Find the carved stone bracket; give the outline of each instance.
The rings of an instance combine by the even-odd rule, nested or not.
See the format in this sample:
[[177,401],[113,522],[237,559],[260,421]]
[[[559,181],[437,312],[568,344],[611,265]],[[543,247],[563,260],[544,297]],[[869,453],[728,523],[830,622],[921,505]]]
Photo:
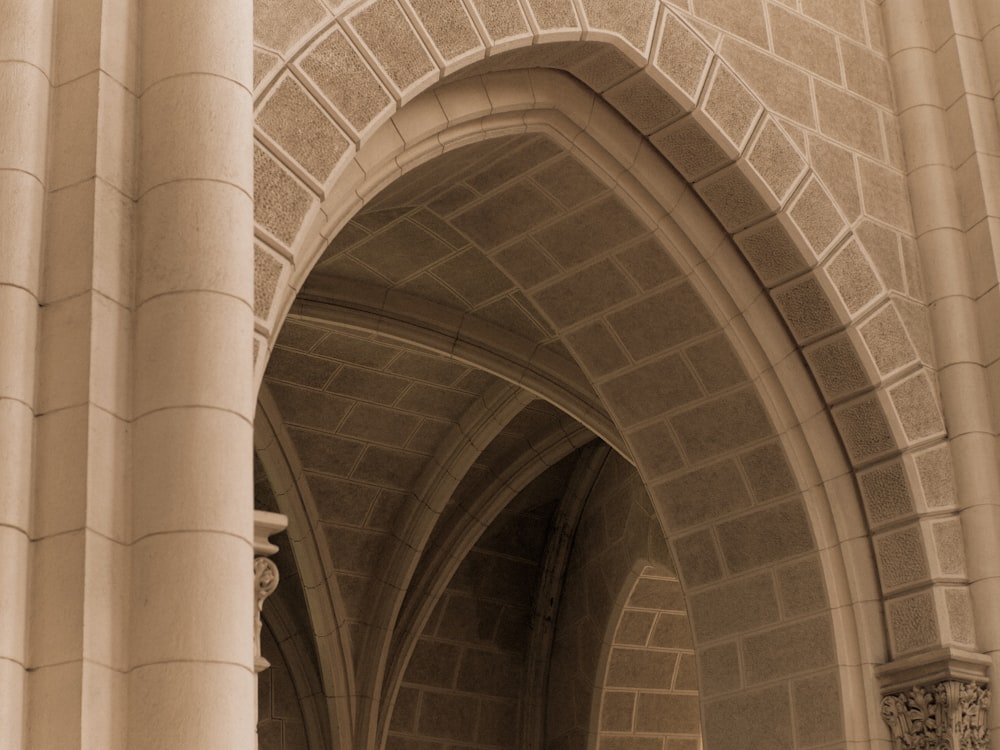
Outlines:
[[254,560],[254,591],[255,605],[254,609],[255,655],[254,662],[255,672],[259,673],[271,666],[261,653],[261,645],[262,613],[264,602],[277,588],[279,581],[278,567],[267,557],[278,551],[278,547],[271,543],[268,537],[285,529],[288,522],[287,517],[281,514],[254,510],[254,551],[256,556]]
[[989,660],[981,655],[962,652],[952,649],[943,649],[885,665],[879,670],[884,696],[881,703],[881,715],[889,727],[896,748],[903,750],[989,750],[989,728],[990,691],[986,681],[986,671]]

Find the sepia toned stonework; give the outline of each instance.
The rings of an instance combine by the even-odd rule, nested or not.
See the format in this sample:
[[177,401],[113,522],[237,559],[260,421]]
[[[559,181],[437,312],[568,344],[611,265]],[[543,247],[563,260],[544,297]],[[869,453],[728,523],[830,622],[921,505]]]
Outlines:
[[1000,473],[997,462],[1000,391],[1000,4],[984,0],[0,0],[0,748],[442,750],[660,750],[1000,748],[990,697],[1000,650]]

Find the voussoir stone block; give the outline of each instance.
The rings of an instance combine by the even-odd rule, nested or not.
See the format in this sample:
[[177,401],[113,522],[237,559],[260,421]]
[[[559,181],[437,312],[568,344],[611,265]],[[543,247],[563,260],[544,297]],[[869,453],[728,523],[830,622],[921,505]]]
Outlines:
[[917,363],[920,358],[902,318],[896,300],[890,299],[882,304],[873,312],[858,324],[857,330],[865,348],[874,362],[881,376],[886,378]]
[[734,240],[743,251],[744,255],[757,274],[764,286],[772,288],[804,273],[814,264],[815,260],[805,240],[786,214],[779,214],[734,235]]
[[580,22],[572,0],[530,0],[529,6],[540,29],[545,30],[580,29]]
[[322,185],[350,144],[346,135],[323,111],[312,96],[290,75],[285,75],[274,87],[257,114],[256,123],[273,141]]
[[487,33],[495,43],[526,37],[530,34],[530,27],[519,3],[509,0],[503,0],[499,2],[487,0],[472,0],[473,5],[483,24]]
[[723,148],[692,115],[687,115],[677,122],[654,133],[650,138],[650,143],[659,150],[688,181],[693,182],[714,172],[732,162],[734,157]]
[[465,7],[460,0],[407,0],[409,6],[413,9],[444,61],[448,62],[456,59],[484,46]]
[[432,76],[438,69],[425,48],[418,35],[396,0],[375,0],[349,16],[348,21],[400,94],[404,94],[414,85]]
[[887,456],[896,450],[898,446],[897,437],[891,426],[884,407],[877,395],[868,395],[833,408],[833,416],[853,463],[857,465],[868,463]]
[[654,0],[581,0],[589,29],[610,32],[618,35],[630,44],[644,57],[648,54],[651,44],[654,23],[656,18],[659,3]]
[[294,43],[300,40],[312,28],[321,22],[328,14],[322,6],[314,0],[256,0],[253,4],[254,28],[254,43],[283,54]]
[[917,505],[914,495],[915,479],[913,467],[902,458],[895,458],[875,465],[858,473],[858,481],[868,521],[872,528],[878,528],[887,523],[912,516],[916,513]]
[[664,12],[661,26],[658,47],[653,59],[653,66],[662,73],[672,86],[686,98],[685,105],[692,106],[698,100],[713,56],[712,50],[698,34],[672,13]]
[[880,297],[885,291],[878,276],[872,266],[871,262],[852,235],[823,264],[823,269],[848,313],[853,317]]
[[919,524],[912,524],[904,528],[891,530],[874,536],[874,545],[883,591],[889,593],[919,584],[925,584],[930,581],[931,573],[926,551],[926,542]]
[[308,211],[315,200],[311,192],[268,152],[259,146],[254,147],[254,222],[287,246],[293,245]]
[[790,220],[803,236],[817,258],[822,258],[835,244],[847,230],[847,224],[832,198],[816,176],[811,174],[802,184],[789,203],[787,210]]
[[731,232],[737,232],[764,219],[773,209],[767,202],[758,187],[749,179],[737,163],[711,175],[694,184],[695,189],[727,230]]
[[763,106],[753,93],[729,67],[718,60],[713,67],[699,106],[694,112],[695,117],[730,149],[736,154],[742,153],[750,137],[763,110]]
[[830,293],[823,284],[824,279],[814,274],[809,274],[789,282],[774,289],[770,295],[799,343],[804,344],[830,334],[844,327],[850,321],[846,311],[839,305],[835,305]]
[[957,502],[954,468],[951,455],[951,450],[948,443],[942,442],[933,446],[911,454],[924,500],[928,508],[954,507]]
[[762,567],[814,549],[809,521],[801,499],[794,499],[758,509],[744,515],[720,523],[716,529],[727,567],[732,572],[739,573]]
[[284,266],[271,252],[260,245],[255,245],[254,252],[254,312],[257,317],[264,320],[268,318],[272,301]]
[[833,665],[837,659],[830,614],[824,613],[812,618],[781,626],[772,630],[746,637],[743,641],[742,652],[746,681],[749,685],[811,671]]
[[374,122],[387,112],[393,101],[374,72],[340,27],[336,27],[311,46],[299,59],[297,66],[314,85],[331,106],[350,126],[356,134],[365,133]]
[[878,374],[874,365],[869,359],[865,350],[857,346],[851,330],[825,338],[805,348],[803,353],[824,395],[830,404],[859,394],[875,385],[878,381]]
[[806,171],[806,163],[791,140],[773,118],[767,118],[760,124],[747,150],[746,161],[748,166],[759,179],[777,205],[783,205]]
[[945,425],[936,394],[937,390],[926,370],[920,370],[887,390],[894,412],[900,423],[907,442],[914,443],[938,436],[943,436],[945,432]]
[[721,579],[724,574],[720,556],[711,530],[704,529],[682,537],[674,538],[672,545],[678,570],[688,590],[709,584]]
[[604,92],[604,98],[632,123],[640,131],[647,134],[656,131],[685,114],[685,110],[644,71],[640,71],[624,81]]

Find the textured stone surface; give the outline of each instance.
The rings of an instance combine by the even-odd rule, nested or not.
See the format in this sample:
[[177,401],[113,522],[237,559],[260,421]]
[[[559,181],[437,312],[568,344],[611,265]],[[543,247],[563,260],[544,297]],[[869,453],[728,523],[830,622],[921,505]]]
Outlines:
[[305,187],[289,173],[271,156],[257,146],[254,150],[254,189],[256,197],[254,213],[255,222],[287,245],[291,245],[294,241],[303,220],[312,202],[312,197]]
[[810,525],[801,500],[793,500],[757,511],[719,524],[717,531],[728,569],[737,573],[755,569],[813,549],[810,531]]
[[459,0],[409,0],[409,3],[430,35],[434,43],[445,60],[451,60],[483,44],[480,40],[464,7]]
[[473,0],[473,3],[489,34],[495,42],[523,35],[529,31],[529,27],[519,4],[513,0]]
[[807,180],[790,205],[789,216],[806,239],[816,256],[822,256],[845,230],[845,222],[830,197],[817,178],[813,177]]
[[895,460],[880,464],[859,474],[859,484],[870,523],[874,526],[914,512],[915,508],[902,461]]
[[731,37],[724,37],[722,45],[722,56],[771,111],[807,127],[813,127],[815,120],[813,110],[809,76],[797,68]]
[[872,380],[858,356],[853,342],[845,334],[829,337],[808,348],[805,353],[807,360],[823,391],[829,400],[833,401],[852,395],[871,386]]
[[742,655],[747,684],[752,685],[801,672],[809,671],[833,664],[835,655],[832,626],[829,616],[825,614],[745,638],[743,642]]
[[765,286],[771,287],[802,273],[809,267],[808,262],[794,240],[783,225],[775,218],[756,225],[734,236],[737,243]]
[[349,21],[364,43],[371,51],[394,84],[401,91],[405,91],[409,86],[434,69],[434,64],[415,31],[395,0],[376,0],[363,9],[351,15]]
[[266,250],[259,246],[255,246],[254,281],[254,310],[257,317],[264,318],[268,316],[273,298],[283,266],[277,259]]
[[778,203],[783,203],[806,169],[805,162],[791,141],[775,121],[768,119],[762,124],[749,148],[748,163],[763,180]]
[[390,105],[390,97],[360,54],[340,29],[336,28],[308,51],[298,64],[317,86],[321,92],[342,115],[356,131],[361,132]]
[[693,11],[698,17],[723,29],[730,34],[743,38],[758,46],[766,49],[768,45],[768,38],[763,5],[755,0],[694,0]]
[[729,460],[700,470],[691,471],[682,477],[652,488],[654,499],[671,529],[682,529],[724,516],[750,505],[750,497],[742,477],[734,463]]
[[674,15],[664,14],[661,42],[655,58],[655,64],[676,86],[693,100],[696,99],[704,78],[711,56],[711,51],[702,39]]
[[796,338],[802,343],[819,335],[831,332],[841,324],[836,313],[830,304],[822,287],[814,278],[808,277],[801,280],[796,280],[774,290],[772,297]]
[[708,703],[705,707],[704,727],[705,731],[704,740],[706,745],[719,750],[739,750],[749,747],[768,747],[774,750],[789,750],[793,748],[792,715],[789,695],[786,686],[778,685],[743,693],[737,696]]
[[887,590],[897,589],[904,585],[925,581],[930,575],[929,565],[924,549],[924,540],[919,527],[911,526],[900,530],[886,533],[876,538],[876,554],[883,583]]
[[589,26],[594,29],[605,30],[618,34],[638,50],[645,52],[648,48],[653,23],[656,17],[657,3],[653,0],[582,0],[582,4]]
[[644,133],[650,133],[659,129],[677,119],[685,113],[684,109],[671,97],[650,77],[644,72],[640,72],[605,92],[605,99],[615,107],[639,130]]
[[693,117],[688,116],[671,126],[658,131],[651,136],[650,141],[688,181],[694,181],[728,164],[731,160],[726,153]]
[[812,22],[798,14],[787,10],[778,5],[768,5],[768,12],[776,54],[822,77],[837,83],[841,82],[841,71],[835,35],[821,26]]
[[757,118],[763,109],[760,103],[753,94],[727,66],[717,62],[708,83],[708,91],[701,105],[702,110],[720,130],[737,152],[741,151],[748,138]]
[[324,182],[348,146],[347,136],[322,111],[313,98],[289,75],[281,80],[257,117],[257,124],[314,177],[320,182]]
[[540,28],[545,29],[578,28],[580,24],[575,8],[571,0],[531,0],[530,7]]
[[847,404],[834,410],[834,418],[839,426],[851,458],[857,463],[862,463],[892,451],[897,445],[881,405],[873,399],[865,398]]
[[327,14],[321,4],[315,0],[255,0],[253,4],[254,20],[254,42],[283,54],[293,43],[300,40],[307,31],[321,21]]
[[695,184],[695,188],[728,231],[736,232],[764,218],[769,212],[769,208],[758,190],[743,174],[737,167],[733,166],[719,171]]

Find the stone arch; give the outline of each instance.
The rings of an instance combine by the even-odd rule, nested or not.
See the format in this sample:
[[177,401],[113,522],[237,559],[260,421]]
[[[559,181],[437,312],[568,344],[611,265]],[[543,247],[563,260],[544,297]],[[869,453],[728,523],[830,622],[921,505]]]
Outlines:
[[[544,34],[555,16],[537,8],[541,3],[518,6],[528,30],[503,36],[487,20],[456,4],[480,37],[479,45],[451,56],[442,52],[430,23],[414,6],[383,2],[349,7],[286,59],[294,72],[263,76],[258,118],[258,350],[263,353],[308,269],[340,225],[391,180],[463,139],[476,140],[484,127],[559,129],[527,115],[556,109],[577,135],[568,142],[583,151],[592,139],[610,149],[593,162],[609,178],[638,185],[639,208],[694,240],[679,243],[691,253],[692,269],[718,299],[727,300],[729,319],[751,328],[763,349],[763,360],[784,364],[781,376],[805,376],[793,352],[797,349],[816,378],[851,466],[836,458],[840,450],[815,404],[790,404],[803,429],[798,449],[806,461],[814,461],[826,490],[852,495],[842,478],[853,468],[858,477],[865,504],[830,523],[842,545],[874,531],[882,597],[887,600],[891,652],[898,657],[941,643],[972,646],[963,562],[955,560],[949,457],[936,398],[925,314],[917,301],[901,296],[883,267],[871,261],[878,232],[857,221],[851,226],[795,138],[678,12],[651,2],[631,16],[603,15],[599,4],[583,3],[569,14],[579,23]],[[511,65],[539,64],[536,50],[574,38],[609,40],[619,58],[646,66],[601,91],[602,98],[542,73],[495,73],[443,85],[430,94],[420,93],[439,77],[486,52],[503,66],[502,52],[513,49]],[[361,128],[353,128],[297,62],[334,38],[342,52],[365,68],[372,87],[385,94],[385,105]],[[391,5],[404,15],[433,64],[426,74],[409,80],[363,40],[363,17]],[[341,146],[338,162],[325,164],[274,124],[283,106],[319,125]],[[704,61],[695,76],[662,43],[669,32],[702,53]],[[693,184],[656,185],[663,172],[647,166],[666,157]],[[662,113],[664,108],[680,108],[675,117],[644,126],[645,109],[629,111],[628,100]],[[723,98],[714,92],[735,91],[747,110],[741,113],[712,111]],[[701,220],[684,222],[704,201],[716,214],[725,231]],[[766,331],[774,329],[772,301],[794,336],[794,343]],[[854,580],[856,602],[866,597],[870,571]],[[845,545],[864,567],[867,541]],[[615,116],[624,115],[640,133],[616,129]],[[658,132],[667,131],[661,150],[651,145]],[[774,387],[775,408],[782,408],[782,386]],[[749,261],[757,277],[748,276],[739,265]],[[665,206],[677,221],[664,222]]]
[[662,561],[653,564],[636,565],[616,598],[602,651],[591,720],[590,747],[596,750],[641,748],[660,741],[663,747],[701,750],[702,740],[698,702],[699,682],[692,637],[684,599],[676,572]]

